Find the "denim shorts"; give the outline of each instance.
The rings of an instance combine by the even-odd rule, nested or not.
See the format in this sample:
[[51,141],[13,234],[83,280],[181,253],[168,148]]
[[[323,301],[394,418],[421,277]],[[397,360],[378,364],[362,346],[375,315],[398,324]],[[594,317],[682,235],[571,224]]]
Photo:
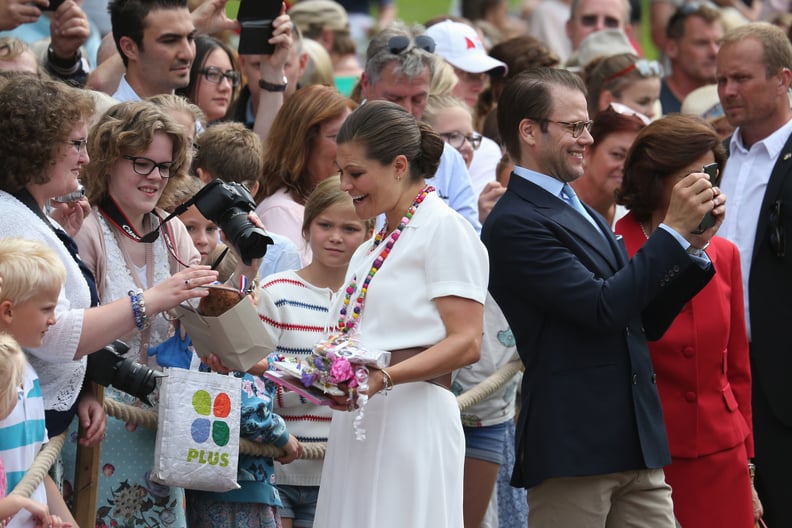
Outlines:
[[466,444],[466,457],[491,462],[499,465],[503,463],[503,452],[507,426],[507,421],[503,423],[481,427],[463,427]]
[[312,528],[314,519],[319,490],[319,486],[310,486],[276,485],[283,505],[280,511],[281,518],[286,518],[293,519],[293,528]]

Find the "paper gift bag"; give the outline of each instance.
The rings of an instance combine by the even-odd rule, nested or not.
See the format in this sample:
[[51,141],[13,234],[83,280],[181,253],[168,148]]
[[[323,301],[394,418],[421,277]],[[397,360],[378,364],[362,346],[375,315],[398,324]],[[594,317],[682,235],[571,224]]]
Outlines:
[[249,297],[243,297],[235,306],[219,316],[202,316],[191,306],[182,304],[175,309],[193,343],[194,348],[200,357],[206,357],[211,353],[217,355],[226,367],[244,372],[263,359],[277,347],[265,329]]
[[175,368],[166,370],[167,377],[161,379],[160,399],[152,479],[165,485],[190,489],[221,492],[238,489],[237,476],[240,424],[241,392],[241,380],[233,376]]

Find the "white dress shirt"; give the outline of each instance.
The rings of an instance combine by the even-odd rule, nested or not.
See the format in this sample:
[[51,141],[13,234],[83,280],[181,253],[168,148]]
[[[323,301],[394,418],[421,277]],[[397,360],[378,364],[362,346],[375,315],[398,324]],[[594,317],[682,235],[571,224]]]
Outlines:
[[730,155],[721,179],[720,187],[727,198],[727,214],[718,234],[734,243],[740,250],[746,326],[750,340],[751,334],[748,285],[757,226],[760,215],[770,213],[761,211],[762,204],[767,186],[774,166],[788,138],[792,132],[792,119],[783,126],[765,138],[746,148],[742,141],[740,128],[736,129],[730,141]]

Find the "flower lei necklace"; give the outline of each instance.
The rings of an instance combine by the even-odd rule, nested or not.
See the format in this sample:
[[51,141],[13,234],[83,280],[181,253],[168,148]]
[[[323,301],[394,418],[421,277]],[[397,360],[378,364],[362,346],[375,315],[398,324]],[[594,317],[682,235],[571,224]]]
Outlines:
[[[390,235],[381,253],[377,256],[364,280],[351,311],[349,312],[352,297],[357,290],[357,278],[355,274],[345,289],[345,295],[338,322],[340,333],[330,337],[325,341],[329,345],[341,345],[351,339],[351,334],[357,325],[366,297],[369,285],[372,279],[382,266],[402,232],[413,217],[416,210],[430,192],[434,191],[433,186],[425,186],[415,198],[397,227]],[[353,419],[353,426],[357,441],[365,440],[365,430],[362,425],[365,406],[368,400],[368,368],[363,364],[355,365],[354,376],[350,375],[348,363],[345,369],[345,377],[349,377],[349,406],[351,410],[356,403],[359,407],[357,416]],[[377,234],[370,249],[369,254],[373,252],[383,241],[387,232],[387,223]],[[358,390],[357,402],[353,401],[352,390],[355,386]],[[343,362],[347,361],[342,357]]]
[[[430,192],[436,190],[431,186],[425,186],[414,200],[399,224],[389,237],[382,252],[374,261],[364,280],[351,312],[348,317],[348,310],[351,303],[351,299],[357,289],[357,275],[353,276],[345,291],[345,295],[338,322],[338,328],[345,334],[349,334],[357,325],[365,300],[369,285],[373,277],[379,270],[403,231],[414,215],[416,210]],[[377,234],[368,253],[373,252],[382,242],[387,231],[387,223]]]

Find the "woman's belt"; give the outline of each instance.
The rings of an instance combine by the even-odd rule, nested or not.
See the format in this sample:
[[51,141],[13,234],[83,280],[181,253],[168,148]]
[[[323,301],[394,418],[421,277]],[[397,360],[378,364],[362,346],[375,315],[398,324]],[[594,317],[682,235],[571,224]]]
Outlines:
[[[416,347],[414,348],[410,348],[395,350],[391,351],[391,355],[390,366],[392,366],[402,362],[422,352],[428,348],[426,347]],[[450,390],[452,374],[450,372],[431,379],[423,380],[440,386],[446,389]]]

